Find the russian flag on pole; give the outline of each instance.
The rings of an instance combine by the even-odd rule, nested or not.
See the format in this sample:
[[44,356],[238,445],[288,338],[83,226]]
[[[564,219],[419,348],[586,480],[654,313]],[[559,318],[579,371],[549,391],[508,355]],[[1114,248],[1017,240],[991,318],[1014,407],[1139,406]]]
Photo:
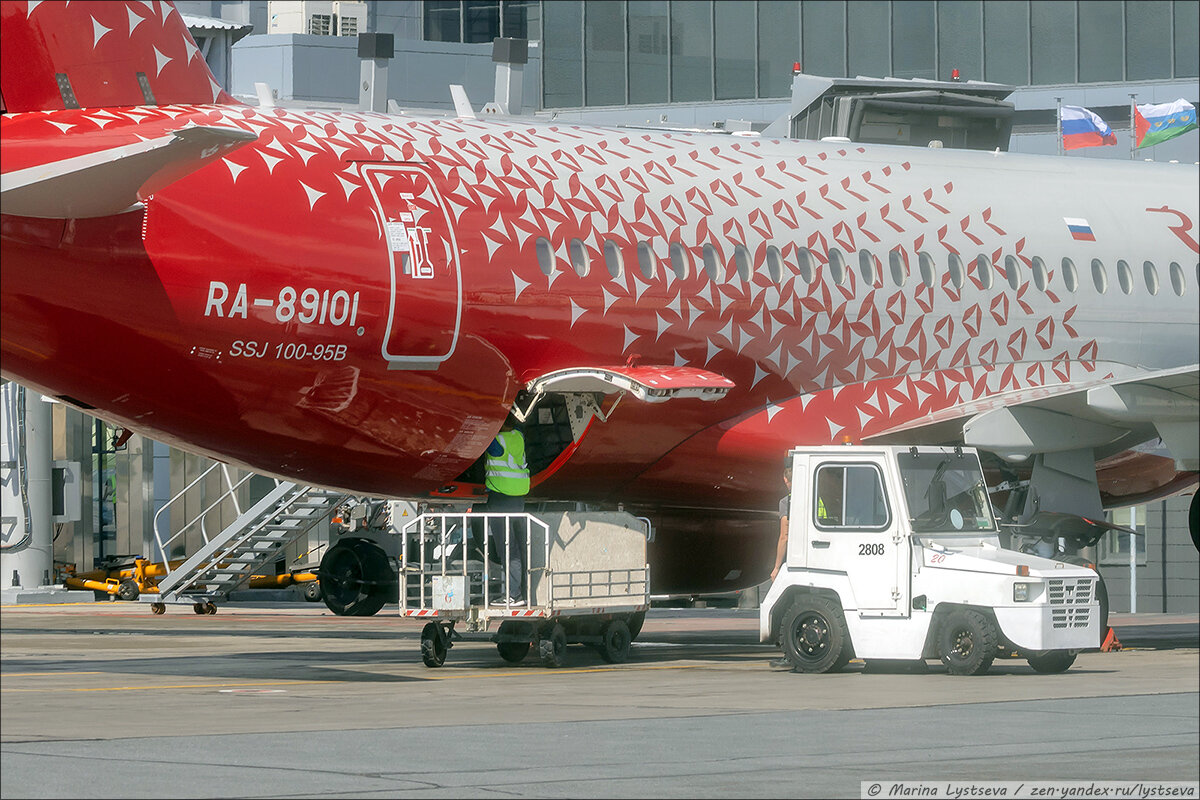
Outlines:
[[1088,109],[1081,107],[1062,105],[1060,118],[1062,131],[1063,148],[1067,150],[1085,147],[1116,145],[1116,137],[1108,124],[1096,114]]
[[1161,104],[1144,104],[1135,106],[1135,147],[1140,148],[1156,145],[1198,128],[1196,108],[1182,98],[1171,103]]

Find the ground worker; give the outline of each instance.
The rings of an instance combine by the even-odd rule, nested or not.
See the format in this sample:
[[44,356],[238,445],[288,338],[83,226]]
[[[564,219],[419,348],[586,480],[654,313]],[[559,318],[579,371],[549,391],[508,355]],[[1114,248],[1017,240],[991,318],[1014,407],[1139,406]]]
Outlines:
[[[530,478],[525,455],[525,440],[516,420],[510,413],[487,451],[485,466],[485,485],[489,493],[485,511],[492,513],[516,514],[524,511],[524,498],[529,492]],[[511,605],[521,605],[525,603],[523,588],[524,581],[523,558],[525,535],[523,520],[491,518],[488,525],[492,552],[496,559],[507,564],[507,595],[505,602]]]

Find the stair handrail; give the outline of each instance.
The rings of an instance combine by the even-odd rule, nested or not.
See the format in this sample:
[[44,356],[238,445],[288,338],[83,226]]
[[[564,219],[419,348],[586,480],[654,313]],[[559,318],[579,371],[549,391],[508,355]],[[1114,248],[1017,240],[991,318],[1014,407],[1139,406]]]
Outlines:
[[[210,541],[206,526],[206,516],[227,498],[233,502],[237,516],[241,516],[241,509],[236,497],[236,491],[252,478],[256,473],[249,472],[234,484],[225,463],[221,462],[214,462],[183,489],[166,502],[155,514],[153,520],[153,529],[162,559],[162,563],[169,576],[173,570],[170,565],[169,546],[190,530],[199,522],[199,529],[205,545]],[[212,471],[220,467],[224,483],[228,488],[214,501],[172,535],[165,538],[159,523],[165,513],[194,487],[209,476]],[[280,481],[275,478],[275,485],[279,485]]]
[[[304,500],[317,497],[328,506],[323,513],[314,510],[304,516],[308,522],[298,532],[303,532],[326,517],[346,495],[288,482],[277,480],[274,492],[279,492],[285,484],[293,493],[271,500],[271,492],[228,525],[225,529],[167,575],[160,584],[161,597],[175,597],[187,594],[199,584],[210,584],[214,582],[205,577],[208,572],[221,569],[229,554]],[[236,585],[243,583],[252,573],[247,569],[240,576]],[[171,582],[173,578],[181,575],[177,585]],[[259,508],[270,500],[274,505]],[[241,519],[254,514],[252,521]]]

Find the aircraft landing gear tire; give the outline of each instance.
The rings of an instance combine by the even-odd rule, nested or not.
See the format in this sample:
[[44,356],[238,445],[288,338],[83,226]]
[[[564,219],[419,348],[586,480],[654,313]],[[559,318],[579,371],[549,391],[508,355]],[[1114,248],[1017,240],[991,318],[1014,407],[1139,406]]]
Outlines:
[[980,612],[969,609],[958,609],[948,614],[939,625],[937,636],[939,657],[951,675],[977,675],[987,673],[997,653],[999,636],[996,627],[989,618]]
[[555,623],[538,642],[539,655],[542,665],[549,668],[556,668],[562,666],[566,645],[566,632],[561,624]]
[[1037,673],[1051,674],[1064,672],[1072,666],[1076,659],[1077,653],[1073,651],[1061,650],[1057,651],[1049,651],[1034,655],[1027,656],[1028,663]]
[[341,541],[325,554],[319,568],[321,597],[332,612],[340,616],[371,616],[378,612],[387,601],[394,579],[386,553],[372,542],[360,539]]
[[1200,552],[1200,491],[1194,494],[1190,504],[1188,517],[1191,536],[1196,549]]
[[157,615],[161,615],[165,614],[166,608],[165,603],[151,603],[150,607],[152,614]]
[[840,607],[828,598],[815,595],[806,595],[796,599],[785,615],[782,628],[782,643],[784,655],[794,666],[797,671],[812,673],[837,672],[849,661],[850,643]]
[[429,668],[437,668],[443,665],[448,651],[445,634],[439,625],[433,621],[425,625],[421,635],[421,651],[423,663]]
[[623,663],[628,659],[631,647],[632,637],[628,626],[622,619],[613,619],[605,626],[602,632],[602,643],[598,648],[601,657],[608,663]]

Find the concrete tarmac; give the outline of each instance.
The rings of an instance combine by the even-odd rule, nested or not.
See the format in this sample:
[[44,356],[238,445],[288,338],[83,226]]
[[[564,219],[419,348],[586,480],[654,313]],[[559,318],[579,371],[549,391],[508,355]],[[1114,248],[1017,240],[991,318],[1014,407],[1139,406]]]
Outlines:
[[489,642],[458,642],[441,669],[426,669],[419,656],[419,625],[384,612],[373,618],[340,618],[309,604],[229,605],[214,616],[196,616],[184,605],[152,617],[144,604],[89,603],[72,606],[5,606],[0,612],[0,797],[859,797],[861,780],[1200,780],[1199,627],[1196,615],[1113,617],[1125,651],[1083,654],[1065,675],[1037,675],[1021,660],[997,661],[989,676],[950,677],[933,661],[927,674],[876,673],[855,662],[839,675],[804,675],[770,669],[778,649],[758,643],[756,611],[652,609],[628,664],[608,665],[590,647],[570,646],[565,667],[549,670],[532,657],[516,667],[503,661]]

